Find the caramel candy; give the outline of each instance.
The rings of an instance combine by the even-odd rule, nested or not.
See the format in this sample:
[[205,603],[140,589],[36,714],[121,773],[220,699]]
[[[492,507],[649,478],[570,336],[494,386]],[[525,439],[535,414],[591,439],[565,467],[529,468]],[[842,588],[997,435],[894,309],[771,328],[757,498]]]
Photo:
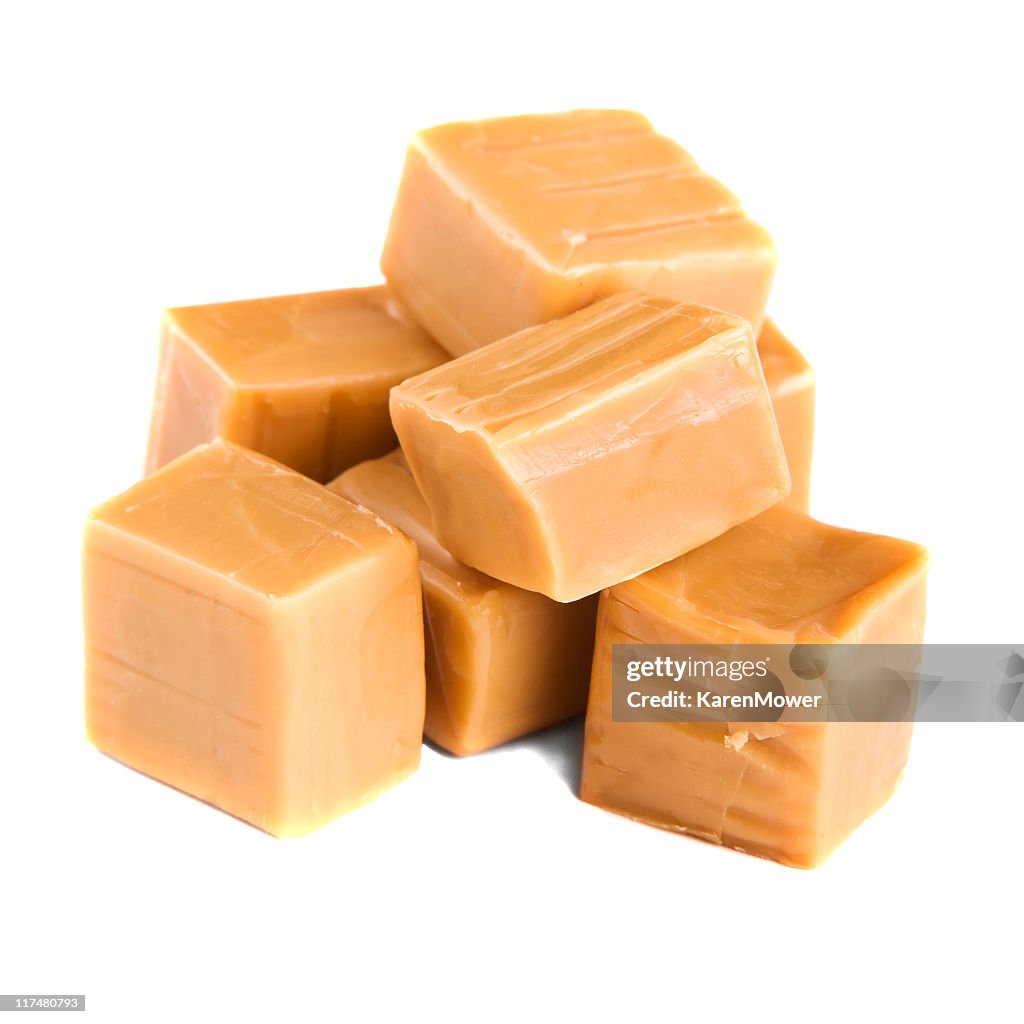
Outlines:
[[497,578],[566,603],[589,595],[692,549],[786,497],[790,484],[784,456],[749,324],[734,315],[632,291],[607,299],[558,321],[521,332],[406,381],[391,393],[392,420],[443,544],[459,559]]
[[771,319],[766,319],[757,340],[757,346],[792,480],[792,487],[788,503],[804,511],[809,509],[811,467],[813,446],[815,399],[815,380],[813,370],[803,355],[779,330]]
[[278,836],[301,836],[370,799],[415,771],[419,761],[424,711],[423,631],[416,551],[412,542],[373,515],[281,465],[228,442],[219,441],[192,451],[95,510],[87,523],[84,550],[87,733],[104,753]]
[[387,408],[390,387],[443,361],[448,355],[403,313],[387,287],[381,286],[170,309],[164,313],[160,363],[147,461],[148,473],[195,446],[221,436],[269,456],[323,483],[360,460],[386,454],[396,443]]
[[385,275],[422,324],[453,354],[461,354],[521,329],[557,318],[616,292],[636,287],[741,315],[759,330],[774,272],[775,252],[769,234],[745,216],[737,199],[721,184],[701,171],[691,156],[635,112],[614,110],[579,110],[571,112],[448,124],[417,133],[410,144],[381,262]]
[[430,740],[458,755],[472,754],[551,725],[584,710],[588,691],[597,597],[562,605],[541,595],[493,579],[457,561],[435,538],[429,512],[400,452],[355,466],[329,485],[330,489],[377,513],[413,539],[419,548],[425,619],[427,694],[425,733]]
[[920,643],[924,635],[926,552],[914,543],[826,526],[783,504],[680,558],[607,591],[601,598],[586,730],[581,795],[585,801],[650,824],[679,831],[795,866],[810,867],[822,861],[848,834],[887,800],[900,778],[908,753],[912,722],[747,723],[617,722],[612,720],[612,646],[617,643],[687,644]]

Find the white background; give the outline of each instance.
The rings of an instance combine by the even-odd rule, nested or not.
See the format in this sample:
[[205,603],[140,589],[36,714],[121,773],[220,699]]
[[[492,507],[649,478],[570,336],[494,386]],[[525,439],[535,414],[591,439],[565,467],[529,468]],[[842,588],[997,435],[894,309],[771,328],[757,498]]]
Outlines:
[[769,1019],[1019,1019],[1023,731],[1011,726],[920,726],[902,790],[819,871],[798,872],[623,821],[574,800],[578,725],[463,762],[426,750],[421,772],[387,797],[302,841],[279,842],[101,757],[83,741],[78,590],[79,527],[88,507],[134,482],[142,463],[161,306],[372,283],[406,139],[415,128],[451,119],[603,104],[639,108],[734,189],[777,239],[781,262],[770,312],[818,369],[819,413],[814,512],[828,522],[914,538],[932,548],[929,640],[1024,643],[1021,547],[1021,102],[1024,90],[1013,4],[530,3],[504,5],[4,3],[0,16],[3,510],[3,674],[0,687],[0,992],[85,992],[93,1020],[427,1020],[739,1018],[768,1008]]

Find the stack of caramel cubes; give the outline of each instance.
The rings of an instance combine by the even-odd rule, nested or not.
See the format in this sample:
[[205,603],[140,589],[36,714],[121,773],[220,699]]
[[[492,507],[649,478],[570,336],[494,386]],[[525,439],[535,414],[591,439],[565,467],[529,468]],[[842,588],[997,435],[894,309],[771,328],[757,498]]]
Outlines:
[[795,865],[814,866],[892,793],[906,762],[911,723],[719,723],[614,721],[611,705],[613,644],[919,643],[923,638],[926,553],[914,543],[827,526],[807,517],[815,388],[810,365],[765,315],[776,259],[770,236],[746,216],[735,196],[636,112],[590,110],[443,125],[420,133],[411,142],[382,258],[386,285],[167,310],[145,479],[91,513],[84,548],[87,735],[103,752],[278,836],[302,835],[371,799],[417,769],[423,737],[456,755],[472,755],[586,711],[581,799],[623,815]]

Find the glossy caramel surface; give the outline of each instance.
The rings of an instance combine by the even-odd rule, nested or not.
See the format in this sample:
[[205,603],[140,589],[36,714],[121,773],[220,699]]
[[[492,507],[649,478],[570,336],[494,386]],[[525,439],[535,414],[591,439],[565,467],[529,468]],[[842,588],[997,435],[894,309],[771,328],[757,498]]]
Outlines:
[[693,246],[706,247],[716,231],[740,229],[745,219],[739,201],[723,184],[703,173],[693,157],[675,142],[656,132],[645,116],[626,110],[580,110],[557,114],[531,115],[443,125],[418,133],[413,142],[453,185],[476,197],[482,208],[508,226],[549,265],[572,275],[592,266],[628,258],[667,259]]
[[266,596],[284,596],[301,591],[349,560],[368,557],[395,541],[396,531],[366,510],[358,508],[305,477],[228,441],[218,440],[175,461],[92,511],[90,522],[127,535]]
[[792,479],[792,488],[787,503],[805,512],[810,508],[811,474],[814,441],[815,403],[815,378],[813,370],[804,356],[771,319],[766,319],[757,339],[757,347]]
[[164,314],[167,327],[183,335],[237,386],[270,388],[329,382],[367,382],[414,374],[447,358],[433,340],[407,315],[385,285],[174,308]]
[[391,391],[391,418],[443,544],[461,560],[497,578],[562,601],[573,601],[633,576],[701,544],[784,498],[790,488],[784,453],[749,325],[737,316],[641,291],[626,291],[544,325],[515,334],[406,381]]
[[399,450],[385,458],[365,462],[343,473],[329,488],[350,500],[373,510],[414,540],[419,551],[424,601],[427,695],[425,730],[427,738],[458,755],[472,754],[551,725],[585,710],[597,601],[596,596],[568,604],[557,603],[539,594],[504,583],[457,561],[437,539],[428,509]]
[[852,640],[851,632],[886,598],[925,572],[927,551],[913,542],[826,525],[784,505],[778,505],[681,557],[621,585],[617,592],[626,600],[635,599],[663,610],[666,616],[682,616],[694,622],[702,618],[716,629],[732,630],[754,643],[750,631],[778,633],[777,642],[804,637]]
[[151,472],[194,447],[220,436],[266,455],[324,483],[357,461],[385,454],[396,444],[386,406],[390,387],[447,359],[447,354],[408,316],[386,285],[175,308],[164,313],[160,360],[147,457],[147,470]]
[[445,124],[416,133],[410,144],[380,264],[386,278],[417,318],[448,351],[457,356],[522,329],[545,322],[629,288],[639,288],[732,312],[760,328],[775,268],[775,249],[767,232],[746,216],[734,194],[703,172],[688,152],[660,133],[639,113],[619,110],[576,110],[567,112]]
[[911,542],[827,526],[782,503],[679,559],[606,591],[601,597],[585,736],[581,796],[586,801],[643,822],[804,868],[820,864],[857,827],[886,802],[898,784],[909,752],[912,722],[624,722],[613,719],[612,651],[615,644],[879,643],[918,644],[924,638],[926,551]]
[[[662,372],[713,338],[724,347],[733,341],[739,348],[749,331],[739,318],[703,307],[641,292],[625,292],[553,322],[527,330],[442,365],[402,384],[397,391],[404,400],[418,402],[431,416],[491,435],[499,443],[543,430],[552,424],[591,412],[599,402],[606,402],[619,390],[635,389],[642,378]],[[717,395],[707,395],[708,410],[692,414],[711,416]]]
[[371,799],[415,770],[420,758],[425,694],[421,593],[415,547],[403,534],[319,485],[255,453],[221,441],[198,448],[94,511],[86,526],[83,559],[86,730],[91,741],[110,756],[278,836],[300,836]]

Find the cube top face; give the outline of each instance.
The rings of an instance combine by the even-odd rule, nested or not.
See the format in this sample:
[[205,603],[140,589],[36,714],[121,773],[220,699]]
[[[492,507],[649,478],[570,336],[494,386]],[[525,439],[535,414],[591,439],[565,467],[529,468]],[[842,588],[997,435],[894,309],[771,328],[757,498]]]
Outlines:
[[367,383],[389,377],[393,382],[427,369],[449,357],[403,310],[386,286],[379,286],[175,308],[165,311],[165,331],[189,341],[234,387],[260,389]]
[[218,440],[189,452],[93,511],[89,528],[97,524],[122,533],[266,597],[287,597],[304,591],[345,566],[368,559],[390,546],[410,545],[404,537],[365,509],[360,509],[307,478],[271,460],[226,441]]
[[750,327],[738,317],[700,306],[633,291],[616,295],[549,324],[531,328],[473,352],[402,383],[392,392],[393,401],[417,403],[430,417],[450,423],[456,430],[471,430],[486,436],[497,448],[514,448],[519,441],[532,442],[538,433],[564,424],[604,402],[614,401],[617,391],[634,387],[641,376],[654,376],[677,362],[741,346],[750,339]]
[[416,544],[422,568],[433,577],[439,573],[452,582],[464,596],[479,600],[495,590],[506,585],[460,562],[440,543],[433,529],[430,512],[410,472],[402,452],[398,449],[384,458],[366,461],[346,471],[328,485],[328,489],[351,502],[369,509],[387,520]]
[[[778,505],[707,544],[614,589],[615,596],[647,608],[662,608],[669,619],[688,622],[698,632],[704,627],[745,642],[788,642],[795,639],[852,640],[872,612],[909,582],[920,578],[927,565],[927,552],[917,544],[889,537],[862,533],[823,524],[786,505]],[[913,639],[908,633],[902,642]]]
[[690,155],[671,140],[657,133],[642,114],[619,110],[578,110],[556,114],[532,115],[444,125],[418,133],[411,144],[456,193],[470,195],[502,235],[515,236],[543,265],[571,276],[619,261],[686,261],[695,252],[723,250],[745,234],[750,245],[771,245],[760,229],[747,220],[736,197],[719,182],[703,173]]
[[798,349],[785,337],[772,320],[766,319],[757,338],[757,347],[769,392],[774,400],[814,386],[815,378],[811,365]]

